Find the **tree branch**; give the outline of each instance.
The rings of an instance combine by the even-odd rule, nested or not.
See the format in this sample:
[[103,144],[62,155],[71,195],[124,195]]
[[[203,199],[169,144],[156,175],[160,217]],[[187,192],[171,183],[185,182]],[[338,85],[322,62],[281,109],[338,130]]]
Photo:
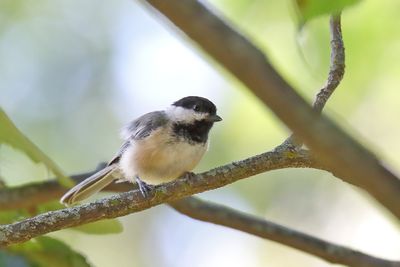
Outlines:
[[[331,263],[342,264],[355,267],[394,266],[400,266],[400,261],[391,261],[378,258],[351,249],[346,247],[327,242],[318,238],[278,225],[274,223],[233,209],[225,206],[205,201],[195,197],[189,197],[169,204],[170,206],[179,212],[195,219],[212,223],[228,227],[283,244],[321,258]],[[317,95],[313,107],[316,111],[320,113],[331,95],[340,83],[344,75],[345,61],[344,47],[342,38],[340,20],[340,14],[336,15],[332,15],[330,20],[331,42],[331,62],[328,77],[326,84]],[[293,145],[300,147],[302,143],[296,140],[293,134],[284,142],[275,149],[290,151]]]
[[345,64],[345,53],[342,35],[341,26],[341,14],[332,15],[330,19],[331,47],[331,54],[330,67],[328,77],[326,84],[320,91],[317,95],[313,105],[314,111],[321,112],[329,98],[338,86],[343,78],[344,74]]
[[[330,40],[331,49],[330,64],[328,76],[325,86],[321,88],[319,92],[316,96],[315,100],[313,104],[313,108],[316,112],[321,113],[330,96],[331,96],[340,83],[343,78],[345,69],[345,52],[342,35],[341,26],[341,13],[335,15],[331,15],[330,20],[330,26],[331,42]],[[302,141],[297,139],[293,133],[288,139],[287,138],[279,148],[284,149],[294,147],[292,146],[299,147],[302,145]]]
[[195,219],[212,223],[224,226],[231,228],[283,244],[313,255],[332,263],[341,264],[357,267],[391,267],[400,266],[400,261],[390,261],[368,255],[350,248],[334,244],[323,240],[274,223],[233,209],[225,206],[201,200],[195,197],[190,197],[169,204],[179,212]]
[[[0,245],[3,246],[26,241],[32,238],[46,233],[95,221],[106,218],[114,218],[145,209],[169,200],[171,206],[180,212],[193,218],[233,228],[301,250],[331,262],[347,264],[351,266],[397,266],[398,262],[390,261],[373,257],[363,253],[327,242],[319,239],[255,217],[238,212],[232,209],[202,201],[192,197],[177,201],[172,201],[183,196],[177,193],[185,189],[184,195],[192,194],[191,186],[202,187],[210,187],[210,183],[223,177],[226,184],[234,180],[241,179],[239,175],[253,175],[258,173],[281,168],[298,167],[323,168],[312,160],[306,150],[300,150],[298,155],[289,151],[269,152],[218,168],[196,176],[196,181],[191,181],[183,179],[158,187],[156,193],[145,200],[138,191],[127,192],[77,207],[50,212],[12,224],[0,226]],[[29,184],[19,187],[3,189],[0,194],[0,208],[5,209],[26,208],[59,198],[67,190],[55,181],[45,181],[47,182]],[[117,183],[109,186],[104,190],[111,191],[125,191],[133,188],[132,183]],[[96,171],[70,176],[78,183]],[[232,170],[238,177],[227,176]],[[381,265],[372,265],[376,263]]]
[[256,48],[253,44],[210,11],[200,1],[192,0],[145,0],[165,16],[187,35],[198,44],[212,57],[241,81],[273,111],[315,154],[317,159],[340,177],[344,177],[347,182],[359,186],[367,191],[396,216],[400,219],[400,180],[379,162],[375,156],[334,124],[330,120],[314,111],[276,71],[261,51]]
[[[49,212],[11,224],[0,226],[0,246],[4,246],[12,244],[26,241],[37,236],[65,228],[72,227],[99,220],[101,219],[118,217],[143,210],[162,203],[171,202],[194,194],[221,187],[247,177],[271,170],[292,167],[310,167],[323,168],[314,162],[307,151],[303,150],[298,153],[293,153],[281,151],[270,151],[247,159],[222,166],[197,175],[188,179],[181,178],[169,183],[156,186],[154,191],[147,198],[143,198],[141,194],[138,190],[123,193],[99,200],[95,202],[65,209]],[[25,188],[26,192],[37,192],[31,195],[27,194],[34,203],[44,199],[39,195],[44,195],[48,192],[39,192],[36,188],[31,191]],[[9,189],[1,193],[13,196],[18,189]],[[48,188],[54,189],[54,187],[49,186]],[[26,204],[25,200],[20,202]],[[37,184],[32,187],[38,187]],[[42,185],[38,188],[44,188]],[[2,199],[6,199],[4,195]]]

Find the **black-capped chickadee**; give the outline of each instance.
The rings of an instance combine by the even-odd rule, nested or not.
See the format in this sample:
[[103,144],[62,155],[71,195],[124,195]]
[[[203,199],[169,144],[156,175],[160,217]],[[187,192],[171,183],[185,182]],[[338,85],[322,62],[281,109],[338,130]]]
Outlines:
[[116,179],[123,179],[138,183],[139,188],[145,197],[152,186],[171,181],[194,169],[208,148],[208,134],[214,123],[223,120],[216,113],[216,106],[206,98],[195,96],[188,96],[175,102],[164,111],[156,111],[148,113],[131,122],[123,129],[122,134],[125,141],[118,152],[106,167],[86,179],[71,189],[61,198],[60,202],[67,205],[81,201],[96,193]]

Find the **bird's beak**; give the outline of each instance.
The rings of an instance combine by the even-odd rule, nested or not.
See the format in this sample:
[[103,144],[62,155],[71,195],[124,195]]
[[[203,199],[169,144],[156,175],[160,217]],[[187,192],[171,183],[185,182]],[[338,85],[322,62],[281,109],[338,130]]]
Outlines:
[[207,117],[207,121],[214,122],[222,121],[222,118],[220,116],[216,115],[211,115]]

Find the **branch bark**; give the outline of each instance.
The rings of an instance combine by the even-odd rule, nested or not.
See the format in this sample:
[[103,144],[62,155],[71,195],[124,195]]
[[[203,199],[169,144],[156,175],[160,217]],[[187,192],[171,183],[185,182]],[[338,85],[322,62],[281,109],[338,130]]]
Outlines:
[[400,181],[393,173],[383,166],[375,156],[334,124],[330,120],[314,111],[276,71],[269,62],[265,55],[250,42],[221,19],[205,7],[200,1],[192,0],[145,0],[173,23],[211,56],[241,81],[281,119],[316,155],[316,159],[333,171],[337,176],[342,177],[349,183],[359,186],[367,191],[398,218],[400,217]]
[[302,251],[318,257],[332,263],[341,264],[357,267],[400,267],[400,261],[390,261],[371,256],[344,246],[337,245],[323,240],[274,223],[233,209],[225,206],[201,200],[195,197],[190,197],[169,204],[179,212],[195,219],[212,223],[228,227],[266,239],[271,240]]
[[313,109],[320,113],[323,109],[329,98],[333,93],[340,83],[343,78],[344,74],[345,64],[345,53],[342,35],[341,24],[341,14],[331,15],[330,21],[331,45],[331,54],[330,67],[327,81],[324,87],[319,91],[313,104]]
[[[0,246],[6,246],[12,244],[26,241],[32,238],[46,233],[95,221],[105,218],[113,218],[139,211],[168,200],[173,208],[181,213],[196,219],[221,225],[242,231],[292,247],[334,263],[339,263],[354,267],[373,266],[393,267],[400,266],[400,262],[386,260],[374,257],[352,249],[334,244],[262,219],[219,205],[204,201],[191,197],[176,201],[172,201],[183,196],[176,196],[183,188],[192,193],[191,184],[199,185],[199,181],[188,181],[182,180],[158,187],[156,193],[145,200],[138,191],[131,191],[77,207],[50,212],[12,224],[0,226]],[[262,172],[281,168],[294,167],[324,168],[314,162],[307,151],[301,150],[299,155],[289,151],[273,151],[238,162],[227,165],[196,176],[204,176],[200,180],[200,185],[209,187],[208,180],[219,180],[218,176],[230,173],[232,168],[240,168],[232,171],[238,175],[242,175],[245,171],[249,176]],[[3,189],[0,194],[0,208],[5,209],[26,208],[59,198],[67,190],[55,181],[47,181],[40,183],[35,183],[19,187]],[[133,188],[132,183],[118,183],[109,185],[105,190],[122,192]],[[78,183],[94,172],[90,172],[71,176]],[[240,177],[225,177],[227,183]],[[13,200],[11,204],[6,198]]]
[[[313,108],[316,112],[321,113],[330,96],[331,96],[342,80],[344,75],[345,65],[345,51],[343,41],[341,26],[341,13],[330,16],[330,31],[331,39],[330,43],[331,51],[329,71],[325,86],[321,88],[317,95],[313,104]],[[280,148],[285,149],[295,147],[301,147],[303,143],[299,140],[298,140],[293,133],[289,138],[284,141]]]
[[[0,226],[0,246],[5,246],[15,243],[24,242],[34,237],[65,228],[72,227],[107,218],[113,218],[122,216],[143,210],[159,204],[170,202],[195,194],[227,185],[241,179],[249,177],[270,170],[292,167],[315,167],[322,168],[312,159],[307,151],[303,150],[298,153],[294,153],[279,151],[270,151],[247,159],[222,166],[197,175],[188,179],[181,178],[169,183],[156,186],[154,191],[146,198],[143,198],[141,194],[138,190],[123,193],[99,200],[95,202],[65,209],[49,212],[11,224]],[[42,201],[41,196],[38,196],[38,199],[30,198],[34,201]],[[47,194],[45,192],[40,192],[38,195]],[[14,195],[12,188],[9,194]]]

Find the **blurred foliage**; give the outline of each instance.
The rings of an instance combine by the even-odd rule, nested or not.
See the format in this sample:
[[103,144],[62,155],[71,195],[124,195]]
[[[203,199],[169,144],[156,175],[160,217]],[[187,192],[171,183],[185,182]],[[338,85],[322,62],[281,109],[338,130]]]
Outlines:
[[298,8],[302,22],[304,23],[309,20],[315,17],[326,14],[333,14],[339,12],[345,8],[356,3],[361,0],[337,0],[333,1],[329,0],[294,0]]
[[30,264],[24,256],[12,254],[10,253],[6,250],[0,250],[0,266],[3,267],[30,267],[33,265],[31,264]]
[[23,210],[12,210],[8,211],[1,211],[0,214],[0,224],[8,224],[25,218],[29,217],[29,213],[27,211]]
[[59,179],[60,183],[66,187],[74,185],[73,181],[63,174],[60,168],[44,153],[33,143],[20,131],[18,129],[8,117],[4,111],[0,108],[0,144],[6,144],[11,146],[24,152],[29,158],[35,162],[44,164],[47,168],[53,172]]
[[[42,236],[44,237],[39,237],[25,243],[8,247],[6,251],[14,255],[18,255],[22,256],[30,264],[26,266],[37,267],[90,267],[90,266],[84,257],[78,253],[74,251],[68,246],[64,244],[64,243],[53,238]],[[3,263],[5,260],[6,254],[4,251],[0,257],[0,259],[3,258]]]

